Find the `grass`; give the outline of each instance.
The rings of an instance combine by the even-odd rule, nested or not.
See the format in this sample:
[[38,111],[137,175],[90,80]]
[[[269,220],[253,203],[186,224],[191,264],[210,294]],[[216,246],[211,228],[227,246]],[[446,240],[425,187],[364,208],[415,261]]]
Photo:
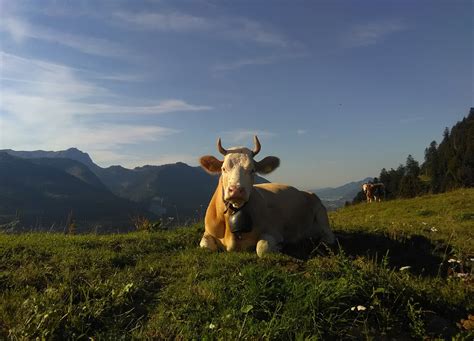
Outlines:
[[[330,214],[330,218],[340,240],[340,249],[326,255],[302,256],[303,260],[279,254],[260,259],[253,253],[213,253],[197,248],[203,228],[198,225],[173,231],[141,232],[119,235],[70,235],[39,233],[16,235],[0,234],[0,338],[21,339],[43,338],[48,339],[117,339],[143,338],[166,339],[347,339],[394,339],[453,338],[459,340],[472,338],[472,332],[461,328],[456,324],[474,312],[474,284],[470,273],[472,252],[474,190],[461,190],[450,193],[407,200],[349,207]],[[401,266],[411,266],[409,270],[400,271]]]

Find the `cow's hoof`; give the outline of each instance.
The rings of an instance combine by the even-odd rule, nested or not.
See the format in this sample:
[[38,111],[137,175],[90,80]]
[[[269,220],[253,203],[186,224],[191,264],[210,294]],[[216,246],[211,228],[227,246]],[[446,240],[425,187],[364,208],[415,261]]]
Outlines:
[[259,257],[261,257],[268,253],[277,252],[279,251],[279,248],[273,237],[269,236],[266,236],[268,237],[264,239],[260,239],[257,243],[256,248],[256,252]]
[[256,246],[256,252],[259,257],[261,257],[267,253],[269,252],[269,242],[266,240],[259,240]]
[[204,235],[201,240],[199,245],[200,245],[201,248],[206,248],[212,251],[217,251],[217,244],[215,240],[212,236],[208,235]]

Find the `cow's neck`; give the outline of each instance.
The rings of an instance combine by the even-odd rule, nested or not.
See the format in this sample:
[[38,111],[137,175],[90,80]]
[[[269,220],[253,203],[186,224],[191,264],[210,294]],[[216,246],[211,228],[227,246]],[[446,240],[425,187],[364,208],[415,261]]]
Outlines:
[[223,193],[223,191],[222,176],[219,177],[218,185],[214,194],[214,195],[216,202],[216,206],[217,214],[220,215],[224,215],[226,210],[226,207],[222,193]]

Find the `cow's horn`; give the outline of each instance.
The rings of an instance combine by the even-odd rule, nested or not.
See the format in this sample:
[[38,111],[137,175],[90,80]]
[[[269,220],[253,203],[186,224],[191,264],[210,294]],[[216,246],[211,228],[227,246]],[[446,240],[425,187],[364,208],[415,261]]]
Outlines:
[[257,155],[259,153],[261,149],[261,145],[257,136],[255,134],[254,139],[254,141],[255,147],[253,151],[253,156]]
[[217,147],[220,153],[225,156],[228,153],[226,149],[223,148],[221,142],[221,138],[219,138],[217,142]]

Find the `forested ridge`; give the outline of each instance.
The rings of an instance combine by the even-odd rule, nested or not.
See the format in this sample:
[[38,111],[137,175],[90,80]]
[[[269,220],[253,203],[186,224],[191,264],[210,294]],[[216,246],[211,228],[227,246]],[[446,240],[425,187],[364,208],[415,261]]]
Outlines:
[[[474,187],[474,108],[470,108],[469,114],[451,128],[445,128],[442,141],[438,144],[434,139],[425,150],[424,161],[421,165],[412,155],[408,155],[405,164],[401,164],[395,169],[382,168],[378,178],[374,178],[374,182],[382,182],[385,186],[385,199],[410,198],[429,193],[441,193],[458,188]],[[364,194],[361,190],[354,199],[353,204],[365,200]]]

